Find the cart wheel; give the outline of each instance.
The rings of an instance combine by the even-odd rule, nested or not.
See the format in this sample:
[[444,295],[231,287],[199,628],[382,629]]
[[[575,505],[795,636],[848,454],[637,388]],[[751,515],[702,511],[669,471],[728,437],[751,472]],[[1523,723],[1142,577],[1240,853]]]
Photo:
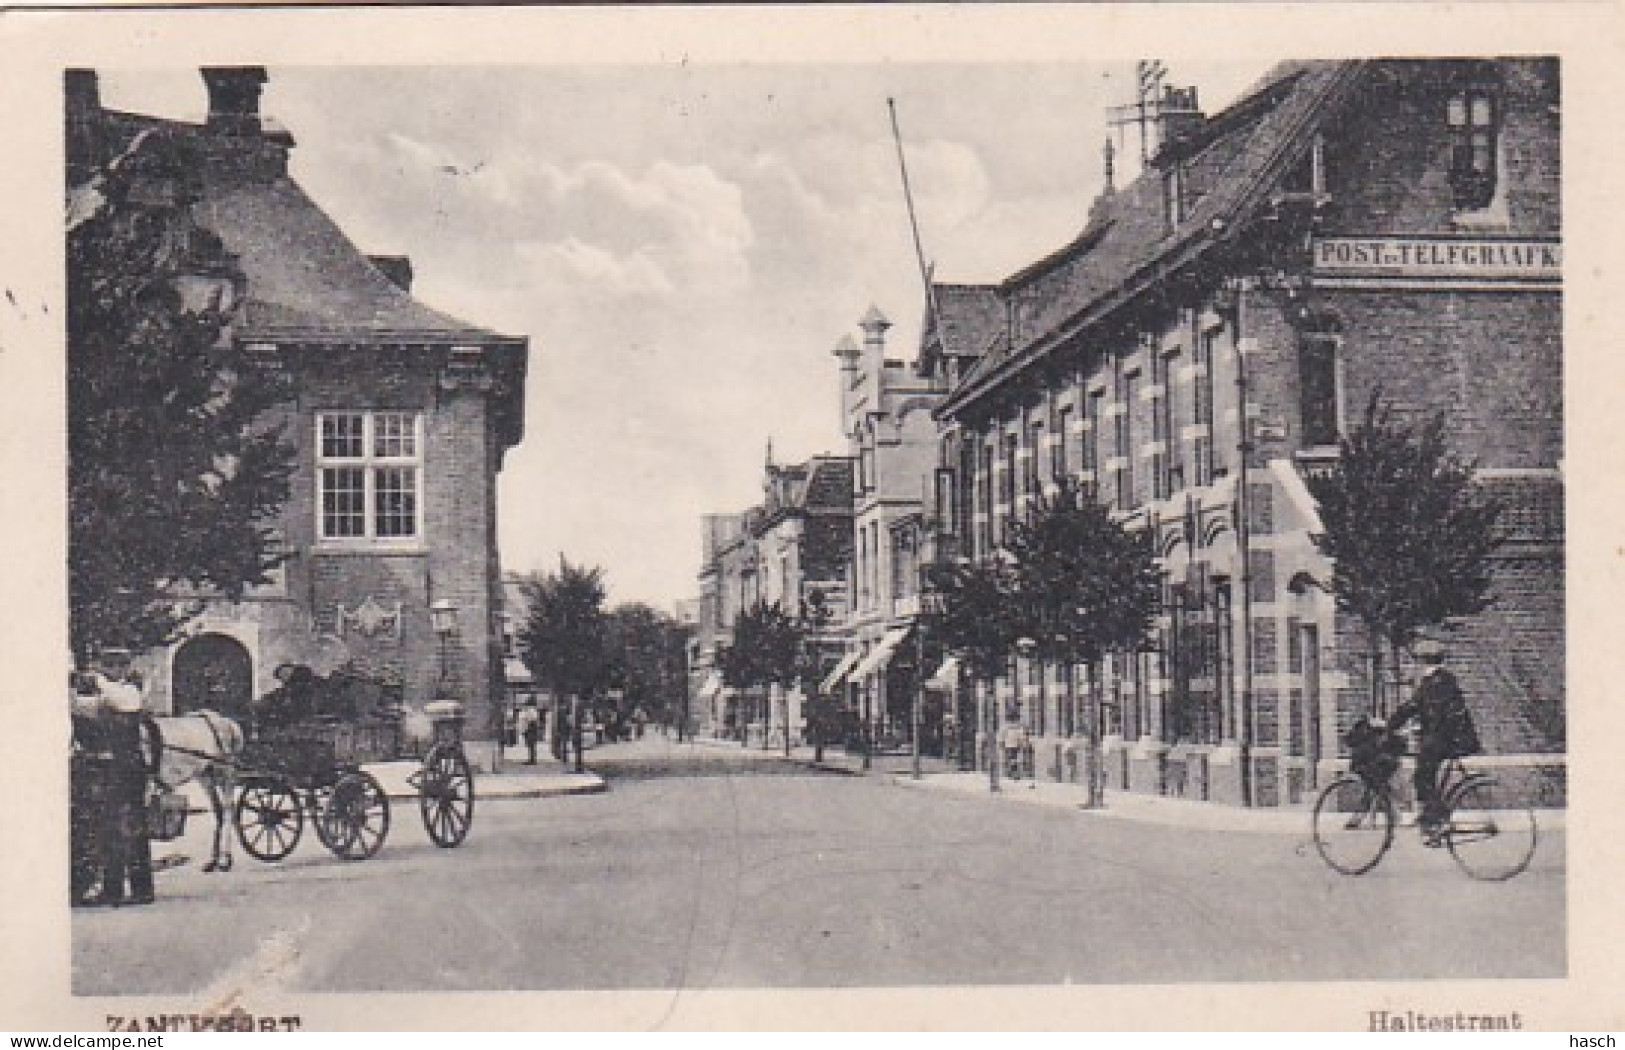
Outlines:
[[419,800],[422,819],[429,837],[438,847],[451,848],[460,845],[466,837],[472,822],[475,798],[472,771],[461,747],[449,744],[436,744],[425,758],[419,784]]
[[295,849],[302,834],[304,817],[300,801],[291,787],[280,779],[253,780],[244,785],[235,805],[234,822],[238,839],[245,851],[261,861],[274,862],[282,860]]
[[336,856],[348,860],[368,860],[377,853],[388,834],[390,820],[388,799],[382,787],[372,775],[362,770],[343,775],[336,783],[317,816],[318,832],[324,843]]

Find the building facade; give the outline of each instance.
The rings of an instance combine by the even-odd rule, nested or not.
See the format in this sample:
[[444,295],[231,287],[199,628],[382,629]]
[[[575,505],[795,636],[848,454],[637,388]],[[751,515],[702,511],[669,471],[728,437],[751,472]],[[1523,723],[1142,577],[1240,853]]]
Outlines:
[[501,575],[496,534],[496,479],[505,453],[523,437],[527,340],[479,328],[433,310],[411,296],[411,264],[401,257],[368,258],[287,173],[293,137],[260,114],[259,99],[267,75],[257,67],[204,69],[210,116],[200,125],[109,111],[100,106],[93,73],[70,73],[70,169],[89,170],[154,135],[181,142],[196,156],[202,191],[191,211],[236,259],[245,283],[230,335],[242,352],[271,360],[290,374],[296,395],[263,423],[281,427],[296,452],[290,499],[272,527],[288,557],[272,582],[235,603],[213,601],[176,643],[144,657],[152,703],[162,711],[205,707],[236,713],[277,685],[273,672],[283,664],[304,664],[325,675],[342,668],[387,683],[409,707],[446,694],[465,704],[471,735],[488,736],[498,727],[504,693]]
[[[1312,541],[1321,524],[1306,479],[1336,459],[1339,440],[1378,392],[1406,417],[1443,412],[1452,449],[1476,463],[1478,481],[1507,501],[1509,539],[1496,556],[1493,607],[1450,628],[1448,665],[1461,677],[1491,759],[1547,797],[1563,793],[1564,704],[1559,77],[1554,59],[1283,63],[1223,113],[1201,115],[1194,90],[1169,90],[1150,107],[1156,136],[1143,172],[1120,190],[1108,183],[1078,238],[1000,285],[1005,330],[936,411],[955,482],[948,532],[969,557],[992,557],[1008,526],[1065,476],[1093,486],[1129,528],[1151,533],[1164,579],[1164,608],[1145,652],[1111,660],[1100,675],[1108,784],[1119,789],[1263,806],[1298,803],[1341,766],[1343,731],[1370,704],[1365,638],[1320,584],[1332,569]],[[1064,669],[1021,661],[1012,679],[981,687],[979,702],[1027,727],[1038,777],[1075,779],[1080,706]]]
[[690,651],[691,716],[698,732],[766,745],[800,737],[805,720],[804,695],[800,687],[785,694],[776,687],[767,696],[743,696],[724,682],[719,655],[731,642],[738,617],[758,603],[776,606],[795,618],[816,593],[835,618],[844,617],[847,599],[846,565],[850,556],[852,461],[846,457],[821,455],[798,464],[778,465],[769,456],[764,471],[763,502],[739,514],[706,515],[702,524],[702,554],[696,628]]
[[940,433],[933,414],[954,384],[1000,333],[1001,308],[993,287],[933,284],[929,291],[919,349],[913,365],[886,357],[886,335],[891,323],[874,307],[861,319],[862,343],[847,335],[837,343],[842,426],[854,464],[852,560],[850,570],[851,611],[839,629],[845,658],[822,685],[840,698],[860,732],[856,744],[886,747],[910,743],[918,730],[923,753],[941,756],[954,749],[949,727],[960,723],[954,714],[955,691],[948,682],[932,682],[941,660],[921,622],[926,611],[925,567],[951,552],[941,548]]

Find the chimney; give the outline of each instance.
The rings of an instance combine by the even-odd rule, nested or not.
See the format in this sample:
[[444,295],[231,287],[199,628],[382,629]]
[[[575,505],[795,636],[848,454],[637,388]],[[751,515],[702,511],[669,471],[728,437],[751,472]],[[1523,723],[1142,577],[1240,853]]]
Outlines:
[[875,360],[882,361],[884,357],[885,332],[892,324],[873,304],[859,323],[864,333],[864,347],[866,352],[871,351]]
[[260,135],[263,130],[260,111],[260,95],[267,78],[264,68],[257,66],[206,67],[201,70],[209,95],[209,110],[205,127],[220,134],[253,137]]
[[1199,107],[1197,87],[1185,88],[1164,87],[1162,100],[1158,108],[1158,147],[1167,146],[1189,136],[1201,127],[1205,118]]
[[80,186],[91,178],[93,169],[102,162],[102,116],[98,77],[95,71],[86,69],[68,69],[64,75],[66,141],[66,164],[69,186]]
[[406,256],[386,255],[370,255],[368,260],[382,275],[403,292],[411,292],[414,273],[410,258]]

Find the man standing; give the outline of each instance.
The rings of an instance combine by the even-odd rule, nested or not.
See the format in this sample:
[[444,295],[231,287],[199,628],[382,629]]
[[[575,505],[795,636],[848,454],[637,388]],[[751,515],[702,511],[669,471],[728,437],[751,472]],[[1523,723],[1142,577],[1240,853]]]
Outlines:
[[1482,749],[1463,694],[1455,676],[1443,666],[1444,650],[1439,642],[1427,638],[1416,645],[1413,653],[1425,665],[1412,700],[1395,712],[1388,728],[1395,733],[1414,718],[1418,723],[1420,739],[1413,783],[1417,798],[1423,804],[1419,823],[1429,845],[1438,845],[1437,827],[1443,816],[1437,781],[1440,767],[1447,760],[1477,753]]
[[101,833],[103,884],[97,903],[113,905],[148,904],[155,898],[147,810],[147,785],[149,762],[143,748],[143,699],[139,681],[133,677],[127,652],[113,650],[105,655],[95,681],[102,699],[110,761],[109,784]]
[[537,754],[540,731],[540,717],[536,702],[533,698],[519,712],[517,718],[517,728],[525,743],[528,753],[527,764],[537,765]]

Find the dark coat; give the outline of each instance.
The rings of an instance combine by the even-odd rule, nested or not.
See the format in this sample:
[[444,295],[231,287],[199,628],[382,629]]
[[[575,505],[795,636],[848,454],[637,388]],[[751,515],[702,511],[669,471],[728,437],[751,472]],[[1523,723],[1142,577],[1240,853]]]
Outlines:
[[1390,727],[1397,730],[1414,718],[1419,726],[1422,750],[1433,750],[1445,757],[1458,757],[1479,753],[1482,748],[1465,699],[1455,675],[1441,667],[1427,672],[1419,682],[1412,700],[1395,712]]

